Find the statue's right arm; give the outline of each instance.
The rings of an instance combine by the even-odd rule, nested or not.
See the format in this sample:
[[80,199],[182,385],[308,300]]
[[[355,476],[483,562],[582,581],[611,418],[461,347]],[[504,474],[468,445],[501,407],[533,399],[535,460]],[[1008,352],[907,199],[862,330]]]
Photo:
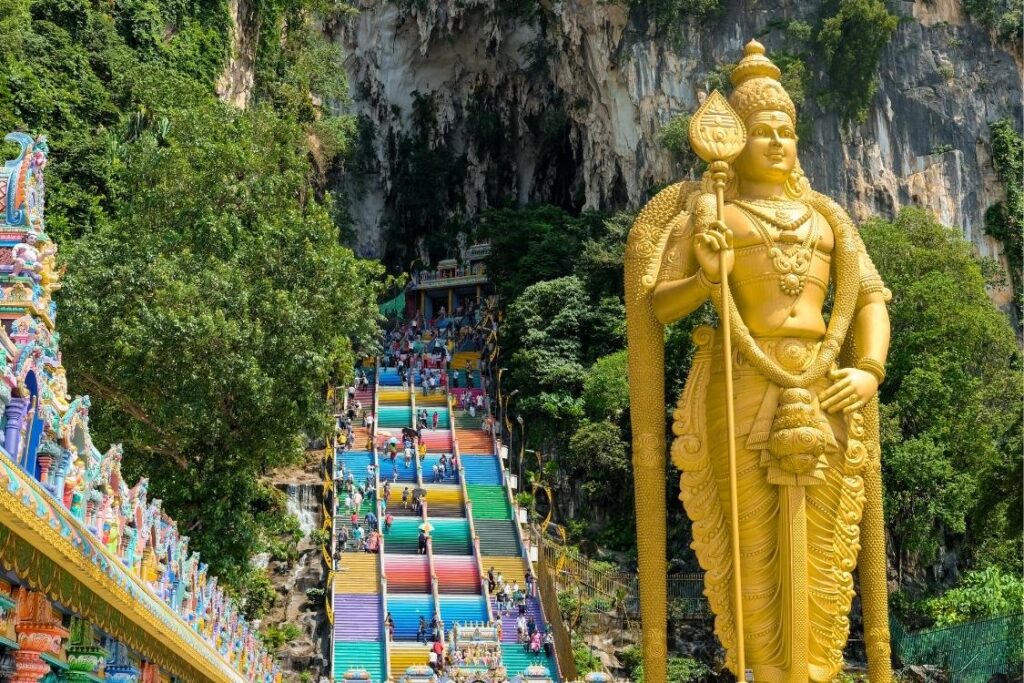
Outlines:
[[652,296],[652,305],[655,316],[665,326],[685,317],[701,306],[711,293],[706,280],[698,276],[698,266],[694,250],[693,240],[697,218],[694,214],[680,216],[679,224],[673,227]]

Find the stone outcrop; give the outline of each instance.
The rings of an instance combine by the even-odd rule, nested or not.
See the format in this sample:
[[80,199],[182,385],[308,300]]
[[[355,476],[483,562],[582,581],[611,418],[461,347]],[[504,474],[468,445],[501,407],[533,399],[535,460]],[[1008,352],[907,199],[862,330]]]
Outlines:
[[[686,27],[677,41],[651,37],[653,28],[638,26],[625,4],[595,0],[544,0],[537,12],[518,16],[510,7],[533,4],[493,0],[358,0],[359,14],[337,28],[353,97],[347,109],[369,121],[370,143],[363,151],[373,171],[354,192],[350,175],[342,174],[338,185],[347,191],[360,253],[380,257],[384,249],[396,168],[394,139],[411,131],[414,99],[428,96],[437,108],[429,144],[449,146],[466,160],[459,205],[448,207],[450,214],[470,218],[494,203],[548,201],[573,209],[639,207],[653,187],[679,177],[684,170],[659,141],[660,128],[676,114],[693,111],[707,93],[720,65],[737,61],[746,40],[756,35],[772,51],[786,46],[781,23],[798,18],[815,25],[820,4],[787,0],[728,0],[723,18],[708,26]],[[836,114],[810,101],[801,113],[812,122],[801,140],[802,165],[816,188],[838,198],[858,220],[876,214],[890,216],[903,205],[918,204],[932,209],[943,222],[961,227],[983,256],[997,255],[1000,247],[983,232],[983,211],[1002,196],[988,153],[989,123],[1004,116],[1020,120],[1022,91],[1019,59],[964,16],[957,0],[922,0],[889,5],[902,19],[882,58],[878,74],[880,85],[864,124],[845,127]]]

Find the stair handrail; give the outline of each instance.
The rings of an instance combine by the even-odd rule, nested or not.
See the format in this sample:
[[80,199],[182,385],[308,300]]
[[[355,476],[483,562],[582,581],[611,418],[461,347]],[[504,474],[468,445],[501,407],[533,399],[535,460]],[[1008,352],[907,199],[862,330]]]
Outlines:
[[[533,572],[541,598],[538,603],[542,619],[553,631],[556,640],[555,667],[559,680],[577,680],[575,665],[572,653],[571,638],[561,619],[556,595],[551,610],[545,610],[545,600],[541,590],[539,569]],[[498,459],[499,469],[502,475],[502,484],[513,515],[513,524],[520,549],[521,558],[527,568],[534,569],[529,552],[529,545],[524,538],[519,519],[519,508],[512,494],[510,478],[502,463],[492,420],[491,438],[494,445],[494,457]],[[490,402],[488,399],[487,406],[488,417],[491,417]],[[540,548],[538,550],[538,560],[542,560]],[[485,383],[481,373],[481,386]],[[517,482],[521,489],[523,482]],[[547,615],[551,611],[551,618]]]
[[463,462],[456,436],[455,428],[454,407],[451,394],[446,390],[446,395],[449,413],[449,427],[452,437],[453,454],[459,464],[459,470],[455,472],[462,492],[466,515],[468,522],[473,549],[473,555],[477,565],[478,573],[482,586],[482,594],[485,598],[486,612],[489,621],[493,621],[493,614],[490,601],[489,585],[485,577],[479,536],[475,528],[474,518],[472,514],[472,502],[469,495],[466,479],[462,474],[463,468]]
[[[431,593],[434,603],[434,616],[439,627],[442,642],[444,639],[444,623],[441,618],[439,581],[436,572],[433,549],[433,538],[428,531],[427,542],[427,551],[428,567],[430,575],[431,587]],[[422,517],[424,523],[429,524],[429,520],[427,506],[427,501],[422,501],[423,506]]]
[[[388,631],[383,622],[388,614],[387,580],[384,561],[385,545],[383,533],[380,533],[377,557],[378,573],[378,588],[381,598],[382,615],[379,627],[384,646],[384,664],[383,668],[385,680],[391,680],[390,659],[391,642]],[[374,418],[370,433],[371,449],[371,459],[375,466],[375,502],[375,506],[377,510],[378,529],[380,529],[383,517],[380,508],[380,461],[378,452],[377,431],[379,427],[379,355],[375,361],[374,402],[373,400]]]
[[[577,680],[577,673],[573,653],[571,636],[562,619],[557,599],[557,592],[553,578],[547,565],[543,560],[543,552],[539,547],[537,569],[535,576],[538,593],[540,597],[539,603],[542,616],[554,635],[555,645],[555,667],[561,680]],[[538,545],[543,547],[544,543],[538,534]],[[545,609],[546,602],[550,609]]]

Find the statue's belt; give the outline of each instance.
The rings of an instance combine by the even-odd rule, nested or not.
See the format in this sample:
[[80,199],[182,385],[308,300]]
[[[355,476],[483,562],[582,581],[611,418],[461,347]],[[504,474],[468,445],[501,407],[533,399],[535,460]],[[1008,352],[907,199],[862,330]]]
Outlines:
[[[824,376],[807,389],[785,388],[767,380],[759,407],[752,421],[739,420],[737,435],[741,439],[745,433],[744,448],[761,453],[761,466],[767,469],[768,482],[781,485],[814,485],[824,481],[824,471],[828,467],[826,453],[838,452],[839,446],[832,425],[817,401],[817,391],[826,387],[830,381]],[[799,374],[812,365],[822,346],[822,339],[788,337],[754,338],[759,348],[788,372]],[[745,391],[745,377],[762,375],[738,350],[733,350],[735,392]],[[716,367],[715,374],[722,371]]]

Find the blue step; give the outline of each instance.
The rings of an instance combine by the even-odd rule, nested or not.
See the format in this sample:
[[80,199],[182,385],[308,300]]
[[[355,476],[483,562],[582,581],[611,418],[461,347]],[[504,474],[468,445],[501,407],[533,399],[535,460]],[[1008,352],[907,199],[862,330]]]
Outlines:
[[441,618],[444,622],[446,629],[450,629],[454,623],[487,622],[487,605],[483,596],[465,595],[449,595],[441,594],[440,599],[440,606]]
[[395,640],[416,640],[419,624],[419,617],[423,616],[426,620],[428,627],[434,615],[433,597],[428,594],[389,594],[387,607],[395,623]]
[[412,462],[410,467],[405,467],[404,453],[400,452],[393,465],[389,455],[384,454],[381,459],[380,472],[380,477],[382,481],[393,481],[392,475],[395,468],[398,472],[397,482],[410,483],[416,482],[415,458]]
[[393,368],[383,368],[378,373],[378,382],[380,386],[387,386],[396,387],[401,386],[401,381],[397,369]]
[[367,451],[343,451],[338,462],[337,470],[335,476],[340,476],[342,470],[341,466],[343,463],[347,479],[347,473],[352,472],[355,483],[360,483],[364,481],[368,473],[367,468],[372,461],[372,454]]
[[463,475],[467,484],[501,485],[501,469],[498,458],[493,456],[473,455],[462,455],[461,462]]

